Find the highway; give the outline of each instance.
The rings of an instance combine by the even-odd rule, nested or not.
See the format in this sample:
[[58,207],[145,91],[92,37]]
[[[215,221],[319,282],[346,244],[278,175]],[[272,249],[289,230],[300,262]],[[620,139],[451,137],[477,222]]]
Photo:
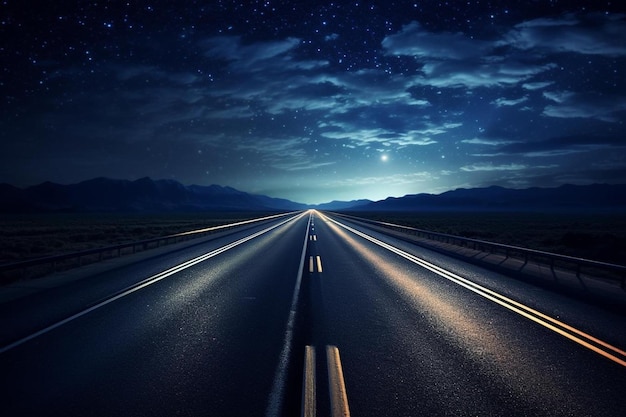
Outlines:
[[577,300],[450,258],[326,213],[308,211],[229,232],[203,242],[155,256],[0,304],[0,401],[3,416],[299,416],[626,416],[626,315]]

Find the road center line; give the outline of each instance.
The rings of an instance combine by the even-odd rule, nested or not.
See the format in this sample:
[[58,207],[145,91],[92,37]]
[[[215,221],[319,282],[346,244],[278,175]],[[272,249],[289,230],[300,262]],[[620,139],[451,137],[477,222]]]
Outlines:
[[119,299],[142,289],[177,273],[233,248],[268,232],[289,222],[299,218],[305,214],[302,214],[283,221],[277,224],[250,235],[200,256],[161,272],[122,290],[110,297],[90,307],[72,315],[62,320],[1,348],[0,349],[0,354],[10,350],[51,331],[74,320],[92,312]]
[[345,229],[373,243],[399,255],[412,262],[440,276],[456,283],[483,297],[508,309],[593,351],[621,365],[626,367],[626,352],[608,343],[586,333],[548,315],[498,293],[426,261],[366,234],[336,221],[331,218],[327,218],[332,222]]
[[320,273],[322,272],[322,268],[321,257],[317,255],[316,260],[318,271]]
[[301,416],[303,417],[316,417],[316,384],[315,361],[315,347],[308,345],[305,348],[305,361],[303,377],[303,388],[302,395]]
[[291,303],[290,311],[285,332],[283,344],[278,365],[276,371],[268,403],[268,407],[265,414],[268,417],[279,417],[280,415],[286,381],[287,370],[290,356],[297,309],[301,284],[306,257],[309,229],[312,222],[312,214],[310,213],[304,240],[299,267]]
[[329,384],[331,407],[331,417],[348,417],[350,416],[343,372],[338,349],[336,346],[327,346],[326,352],[327,354],[327,361]]

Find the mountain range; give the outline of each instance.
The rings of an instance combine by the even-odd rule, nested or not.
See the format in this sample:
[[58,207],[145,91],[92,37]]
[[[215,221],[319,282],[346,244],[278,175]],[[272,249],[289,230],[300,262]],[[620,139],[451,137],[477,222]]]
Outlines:
[[497,186],[467,189],[461,188],[436,195],[430,194],[417,194],[396,198],[392,197],[360,207],[356,207],[350,210],[377,211],[604,211],[609,210],[626,212],[626,184],[592,184],[590,185],[564,185],[554,188],[544,188],[510,189]]
[[186,186],[174,180],[153,180],[149,178],[142,178],[134,181],[103,178],[96,178],[91,180],[69,185],[64,185],[48,182],[22,189],[6,184],[0,184],[0,211],[9,212],[87,211],[92,212],[127,211],[150,212],[173,211],[287,211],[305,209],[306,205],[292,202],[288,200],[249,194],[232,188],[215,185],[206,186],[194,185]]
[[323,210],[376,211],[521,211],[620,210],[626,213],[626,184],[565,185],[555,188],[541,188],[511,189],[495,186],[484,188],[458,189],[438,194],[417,194],[396,198],[392,197],[376,202],[370,200],[336,201],[313,206],[299,203],[284,199],[246,193],[233,188],[216,185],[205,186],[195,185],[186,186],[174,180],[155,180],[144,178],[133,181],[102,178],[98,178],[74,184],[64,185],[48,182],[25,188],[19,188],[6,184],[0,184],[0,212],[47,212],[51,211],[78,212],[84,211],[93,212],[124,211],[150,212],[173,211],[287,211],[314,208]]

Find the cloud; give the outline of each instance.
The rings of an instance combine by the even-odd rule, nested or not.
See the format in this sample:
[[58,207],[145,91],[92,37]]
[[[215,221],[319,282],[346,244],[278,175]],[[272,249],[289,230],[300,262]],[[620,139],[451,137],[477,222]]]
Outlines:
[[361,70],[353,72],[335,73],[329,69],[327,61],[304,61],[297,58],[295,53],[298,43],[295,38],[272,42],[260,42],[244,45],[239,37],[219,37],[205,40],[202,44],[206,51],[206,55],[212,59],[222,59],[229,62],[230,73],[227,78],[215,75],[216,81],[206,93],[214,98],[233,99],[254,103],[255,107],[273,115],[278,115],[298,110],[323,113],[342,114],[354,109],[364,108],[368,106],[429,106],[428,101],[414,98],[406,89],[406,79],[400,76],[390,77],[381,70]]
[[602,55],[615,57],[626,55],[626,44],[621,40],[626,39],[626,23],[622,14],[607,15],[591,14],[580,16],[569,14],[558,18],[542,18],[528,21],[518,24],[505,37],[502,43],[523,50],[538,50],[546,52],[565,52],[589,55]]
[[[90,172],[98,160],[126,174],[152,168],[160,177],[185,172],[188,178],[211,171],[211,181],[256,183],[299,184],[280,188],[292,193],[303,184],[332,182],[347,187],[355,183],[360,190],[376,189],[376,193],[391,193],[386,184],[398,184],[397,190],[411,191],[410,183],[437,188],[455,182],[457,177],[492,179],[531,176],[534,168],[565,166],[582,171],[615,155],[623,155],[626,147],[620,127],[626,116],[626,100],[621,72],[626,46],[625,16],[572,14],[519,22],[515,27],[496,24],[466,32],[434,30],[414,21],[393,32],[378,30],[382,37],[379,49],[359,42],[357,31],[336,26],[337,33],[323,32],[305,43],[298,37],[265,38],[263,42],[251,31],[227,31],[248,36],[210,36],[199,30],[183,41],[163,29],[158,37],[133,39],[127,46],[135,52],[124,60],[100,58],[87,67],[81,60],[52,74],[54,65],[33,66],[34,73],[44,69],[53,77],[48,94],[36,92],[13,110],[29,115],[8,119],[4,135],[8,138],[2,149],[19,148],[20,155],[35,160],[69,153]],[[5,173],[25,171],[7,151]],[[382,165],[376,156],[385,149],[395,161]],[[337,62],[349,45],[352,54]],[[612,169],[624,169],[623,158]]]
[[626,97],[620,95],[592,93],[580,93],[569,91],[544,91],[543,96],[554,103],[546,106],[543,111],[543,116],[558,118],[582,118],[595,119],[607,122],[618,122],[623,119],[617,115],[626,111]]
[[380,176],[353,177],[338,179],[326,182],[324,185],[330,187],[349,187],[378,184],[384,184],[385,186],[408,185],[414,184],[420,182],[425,182],[440,179],[435,173],[427,171],[421,171],[423,172],[402,173],[390,175]]
[[198,75],[187,72],[167,72],[155,66],[143,65],[128,65],[124,66],[120,65],[115,65],[111,67],[117,77],[117,79],[123,82],[129,82],[135,80],[141,83],[146,83],[146,80],[163,81],[168,81],[174,85],[179,85],[186,86],[196,83],[201,80]]
[[429,32],[415,21],[402,28],[401,32],[385,37],[381,43],[386,55],[411,56],[423,63],[421,73],[413,78],[408,88],[418,85],[428,85],[436,87],[459,88],[500,87],[509,86],[530,80],[534,76],[555,67],[554,63],[542,63],[522,62],[513,55],[503,56],[495,51],[499,43],[495,41],[487,41],[471,38],[462,33],[439,33]]
[[529,90],[539,90],[554,84],[554,82],[550,81],[546,82],[530,82],[522,84],[522,88]]
[[544,91],[543,96],[549,100],[559,103],[563,103],[565,102],[573,96],[575,95],[575,93],[570,91]]
[[241,38],[237,36],[221,36],[208,39],[201,43],[205,49],[205,55],[210,58],[215,59],[223,59],[229,61],[238,61],[238,64],[248,68],[255,64],[272,59],[284,54],[299,45],[301,41],[297,38],[289,38],[277,41],[258,42],[248,45],[242,45]]
[[422,146],[437,143],[428,136],[419,131],[398,132],[382,129],[344,129],[340,130],[321,133],[321,136],[331,139],[338,139],[347,141],[356,146],[387,145],[395,145],[402,147],[412,145]]
[[[356,109],[365,109],[375,107],[381,110],[386,109],[383,113],[389,113],[389,107],[398,108],[402,106],[416,107],[425,107],[430,105],[429,101],[414,98],[405,88],[405,80],[398,77],[394,78],[381,79],[381,72],[365,71],[332,75],[324,73],[301,75],[286,70],[280,77],[266,81],[262,86],[263,93],[255,92],[255,97],[267,105],[266,109],[269,113],[278,114],[288,111],[298,109],[313,111],[323,111],[333,115],[344,114]],[[259,83],[255,83],[251,88],[259,88]],[[238,94],[242,94],[246,88],[242,88]]]
[[[626,38],[626,23],[623,15],[607,15],[589,14],[579,16],[569,15],[558,18],[543,18],[522,22],[498,39],[482,40],[459,33],[428,31],[416,21],[404,26],[399,32],[383,38],[382,45],[385,55],[410,56],[422,64],[421,73],[412,79],[412,85],[428,85],[440,88],[455,88],[506,87],[521,84],[527,90],[542,89],[554,83],[553,81],[532,81],[533,77],[556,68],[557,64],[546,60],[554,58],[551,54],[564,52],[615,57],[626,56],[626,45],[618,40]],[[530,50],[539,52],[529,54]]]
[[489,171],[489,172],[496,171],[518,171],[527,169],[529,165],[513,163],[507,164],[495,165],[491,163],[476,163],[469,165],[463,166],[459,169],[466,172],[470,172]]
[[315,169],[325,166],[335,164],[335,161],[318,161],[306,152],[305,147],[310,138],[292,137],[283,139],[267,138],[239,138],[236,149],[251,152],[257,155],[266,163],[276,169],[287,171],[298,171]]
[[306,160],[297,161],[289,160],[284,161],[278,161],[273,164],[275,168],[287,171],[293,171],[312,170],[335,164],[337,162],[317,162]]
[[466,139],[461,141],[461,143],[464,143],[476,145],[497,146],[508,145],[516,142],[508,140],[496,139],[476,138],[471,139]]
[[413,85],[429,85],[437,87],[443,87],[454,88],[463,87],[472,89],[482,87],[503,87],[512,86],[528,80],[534,76],[556,67],[554,64],[525,64],[512,61],[502,62],[492,62],[478,63],[469,61],[465,62],[453,62],[428,63],[423,66],[423,75],[413,78]]
[[326,79],[319,82],[312,82],[304,81],[287,87],[290,93],[302,97],[312,98],[323,97],[330,97],[342,95],[347,93],[347,88],[336,81]]
[[621,138],[619,137],[594,134],[580,134],[578,135],[567,135],[551,137],[540,140],[530,141],[520,141],[505,145],[498,148],[499,154],[493,156],[508,155],[513,155],[525,157],[549,157],[567,155],[578,153],[588,152],[594,150],[608,150],[626,147]]
[[398,55],[413,56],[417,58],[430,58],[448,60],[461,60],[483,56],[493,45],[489,42],[481,41],[469,38],[461,33],[456,33],[444,32],[436,33],[425,31],[418,22],[413,21],[401,29],[398,33],[385,37],[382,42],[382,47],[384,48],[387,55]]
[[494,104],[498,107],[501,107],[514,106],[527,101],[528,100],[528,96],[524,96],[517,99],[511,99],[499,98],[493,101],[492,104]]
[[219,36],[206,39],[199,43],[206,57],[213,61],[223,60],[228,62],[228,67],[233,73],[244,74],[269,75],[271,76],[290,71],[313,71],[328,66],[328,61],[322,60],[306,60],[294,59],[293,54],[302,41],[298,38],[290,37],[281,40],[256,42],[244,45],[240,36]]
[[439,125],[431,123],[426,123],[424,127],[420,129],[414,129],[403,131],[395,129],[394,130],[377,128],[373,129],[368,129],[360,128],[356,124],[348,123],[334,122],[332,125],[324,124],[325,130],[320,135],[326,138],[347,141],[352,145],[363,147],[377,145],[387,146],[394,145],[400,148],[408,146],[424,146],[439,143],[431,137],[446,133],[450,130],[462,126],[462,123],[443,123]]
[[208,111],[203,116],[210,119],[248,119],[252,118],[255,114],[249,105],[241,104],[233,105],[229,105],[216,109],[212,109]]

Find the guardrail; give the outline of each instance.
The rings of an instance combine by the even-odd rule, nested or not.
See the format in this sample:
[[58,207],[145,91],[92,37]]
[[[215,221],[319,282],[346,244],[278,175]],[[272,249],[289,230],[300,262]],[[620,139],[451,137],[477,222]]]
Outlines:
[[378,221],[337,213],[332,213],[338,216],[378,226],[429,240],[446,243],[492,254],[501,254],[506,258],[515,257],[522,260],[525,265],[533,261],[549,267],[553,274],[556,274],[555,268],[567,270],[575,273],[577,278],[582,281],[581,275],[586,271],[588,277],[607,279],[618,283],[622,289],[626,291],[626,266],[592,260],[514,246],[441,233],[385,222]]
[[249,224],[286,216],[294,214],[290,212],[254,219],[185,232],[115,245],[76,252],[39,258],[0,265],[0,284],[17,280],[31,278],[45,275],[49,273],[81,266],[90,263],[134,253],[167,245],[197,238]]

